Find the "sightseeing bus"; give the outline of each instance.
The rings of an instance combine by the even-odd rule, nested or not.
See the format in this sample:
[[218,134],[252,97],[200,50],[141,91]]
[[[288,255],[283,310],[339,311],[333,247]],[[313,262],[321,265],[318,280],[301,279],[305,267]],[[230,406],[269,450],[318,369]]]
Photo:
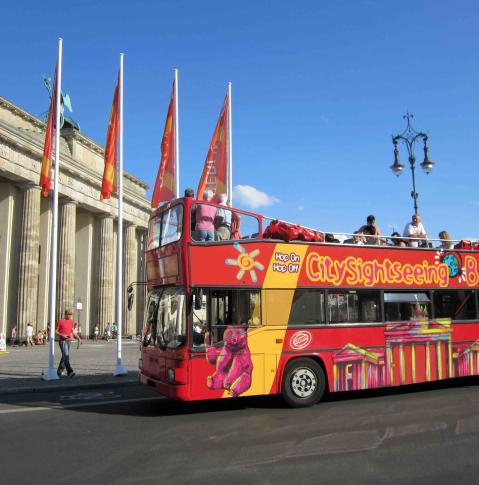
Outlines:
[[148,290],[141,347],[140,381],[168,398],[183,400],[199,400],[258,395],[281,394],[289,406],[299,407],[311,405],[319,401],[326,390],[330,392],[368,389],[404,385],[479,374],[479,317],[478,312],[479,256],[476,245],[464,243],[448,249],[401,247],[384,244],[370,245],[326,243],[322,234],[245,211],[216,205],[219,221],[214,221],[216,238],[209,241],[196,240],[195,221],[199,205],[208,203],[182,197],[157,208],[150,219],[146,261]]

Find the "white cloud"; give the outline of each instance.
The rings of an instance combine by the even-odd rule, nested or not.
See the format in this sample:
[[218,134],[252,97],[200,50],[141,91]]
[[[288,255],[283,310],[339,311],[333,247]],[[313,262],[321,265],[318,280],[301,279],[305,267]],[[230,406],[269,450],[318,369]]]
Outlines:
[[238,185],[234,187],[233,193],[234,199],[234,204],[248,207],[252,209],[256,209],[262,207],[270,206],[281,201],[277,198],[248,185]]

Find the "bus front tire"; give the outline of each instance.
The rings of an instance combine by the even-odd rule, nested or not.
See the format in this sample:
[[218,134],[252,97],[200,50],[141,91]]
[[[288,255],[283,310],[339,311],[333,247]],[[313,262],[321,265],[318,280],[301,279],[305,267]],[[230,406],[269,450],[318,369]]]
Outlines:
[[318,402],[323,396],[325,391],[326,379],[323,370],[319,364],[313,360],[308,358],[300,358],[294,360],[287,364],[283,378],[281,394],[286,403],[291,407],[305,407],[310,406]]

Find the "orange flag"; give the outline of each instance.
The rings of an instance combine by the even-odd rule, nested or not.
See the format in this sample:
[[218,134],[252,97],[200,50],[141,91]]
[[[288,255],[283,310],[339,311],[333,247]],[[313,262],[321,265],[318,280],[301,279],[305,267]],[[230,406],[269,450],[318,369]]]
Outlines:
[[105,162],[100,199],[102,201],[107,198],[111,198],[111,193],[115,191],[116,187],[115,181],[117,157],[117,144],[119,125],[119,87],[120,77],[118,76],[117,84],[115,89],[112,107],[110,115],[106,142],[104,164]]
[[175,198],[175,147],[174,118],[175,90],[175,82],[173,82],[173,87],[168,110],[161,146],[161,159],[159,168],[155,183],[151,204],[152,209],[158,207],[160,203]]
[[58,65],[55,70],[55,78],[52,91],[45,138],[40,177],[40,185],[42,189],[42,194],[44,197],[48,197],[51,187],[51,177],[52,161],[56,115],[56,107],[57,75]]
[[228,110],[228,96],[226,96],[220,116],[216,125],[212,140],[209,148],[204,167],[197,190],[197,198],[201,200],[204,190],[212,190],[215,194],[214,201],[220,193],[227,193],[227,142]]

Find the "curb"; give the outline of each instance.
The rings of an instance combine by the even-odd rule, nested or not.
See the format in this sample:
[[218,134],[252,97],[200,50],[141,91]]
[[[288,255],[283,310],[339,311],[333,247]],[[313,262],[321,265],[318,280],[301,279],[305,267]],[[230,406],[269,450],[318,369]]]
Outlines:
[[128,387],[132,387],[139,384],[139,380],[135,376],[134,380],[130,379],[125,381],[110,382],[70,385],[48,385],[44,387],[24,387],[5,389],[0,389],[0,396],[16,394],[37,393],[59,391],[78,390],[102,388]]

